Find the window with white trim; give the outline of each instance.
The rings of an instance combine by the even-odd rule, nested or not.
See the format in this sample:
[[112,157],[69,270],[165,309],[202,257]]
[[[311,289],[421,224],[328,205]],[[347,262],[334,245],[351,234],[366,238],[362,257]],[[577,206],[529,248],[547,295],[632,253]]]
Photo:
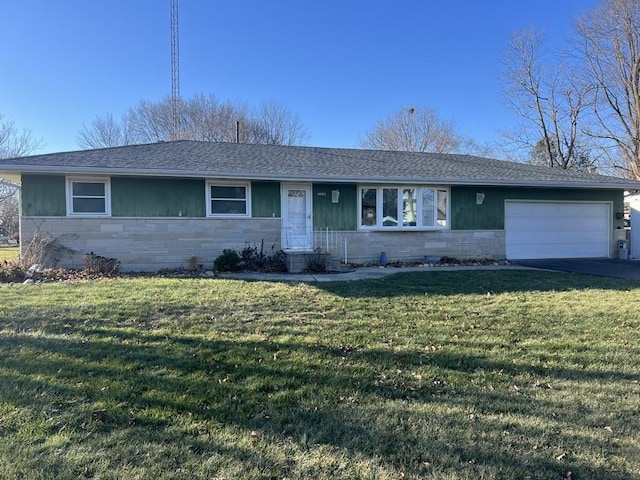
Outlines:
[[207,183],[207,216],[234,217],[247,217],[251,215],[250,206],[250,183],[234,183],[216,182],[212,181]]
[[111,212],[110,209],[110,182],[108,178],[86,178],[82,177],[74,178],[67,178],[67,214],[71,216],[109,216]]
[[359,224],[361,229],[446,229],[449,225],[449,190],[445,188],[414,186],[365,186],[359,188]]

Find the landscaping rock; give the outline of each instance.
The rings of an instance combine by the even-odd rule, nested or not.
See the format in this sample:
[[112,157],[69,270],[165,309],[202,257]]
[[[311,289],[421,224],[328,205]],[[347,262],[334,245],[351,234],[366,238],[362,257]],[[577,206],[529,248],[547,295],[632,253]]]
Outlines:
[[33,278],[34,274],[43,272],[43,268],[42,265],[38,264],[34,264],[26,271],[25,276],[29,279]]

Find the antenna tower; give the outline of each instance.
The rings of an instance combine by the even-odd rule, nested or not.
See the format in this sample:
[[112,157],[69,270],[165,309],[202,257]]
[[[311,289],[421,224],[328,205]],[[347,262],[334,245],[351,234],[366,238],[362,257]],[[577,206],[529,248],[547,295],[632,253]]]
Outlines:
[[177,140],[178,127],[179,123],[178,103],[180,98],[179,77],[179,45],[178,22],[178,0],[170,0],[171,20],[171,74],[172,90],[171,95],[172,105],[173,127],[174,140]]

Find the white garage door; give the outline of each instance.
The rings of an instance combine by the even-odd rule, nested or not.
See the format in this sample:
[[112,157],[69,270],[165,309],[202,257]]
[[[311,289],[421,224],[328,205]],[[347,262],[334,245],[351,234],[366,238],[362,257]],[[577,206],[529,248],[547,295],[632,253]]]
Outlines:
[[574,258],[610,257],[609,245],[611,224],[611,205],[607,203],[562,203],[506,201],[505,209],[506,255],[508,259]]

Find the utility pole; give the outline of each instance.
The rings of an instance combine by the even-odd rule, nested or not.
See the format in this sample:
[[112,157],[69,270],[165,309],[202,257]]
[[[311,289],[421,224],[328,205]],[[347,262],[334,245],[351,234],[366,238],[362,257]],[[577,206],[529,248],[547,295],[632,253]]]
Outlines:
[[172,90],[171,94],[172,108],[173,132],[173,136],[172,140],[178,140],[179,124],[179,115],[178,106],[180,99],[179,76],[179,45],[178,22],[178,0],[170,0],[171,20],[171,74]]

